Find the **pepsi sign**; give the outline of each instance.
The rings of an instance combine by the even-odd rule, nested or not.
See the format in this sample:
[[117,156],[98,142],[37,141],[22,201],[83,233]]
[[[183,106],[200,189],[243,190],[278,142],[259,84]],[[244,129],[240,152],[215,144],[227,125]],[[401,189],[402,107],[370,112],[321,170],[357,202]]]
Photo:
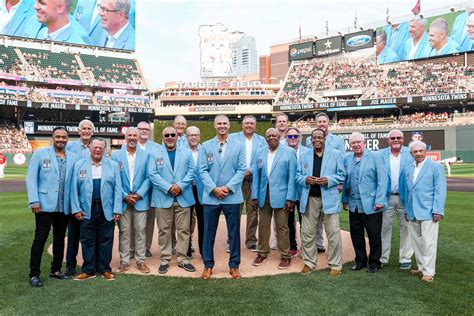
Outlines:
[[294,60],[309,59],[314,57],[313,48],[313,42],[308,42],[299,44],[291,45],[290,44],[289,51],[289,60],[292,61]]
[[365,30],[367,31],[363,31],[355,33],[348,34],[344,36],[344,42],[345,50],[348,51],[353,51],[366,48],[372,47],[374,44],[374,34],[373,30]]

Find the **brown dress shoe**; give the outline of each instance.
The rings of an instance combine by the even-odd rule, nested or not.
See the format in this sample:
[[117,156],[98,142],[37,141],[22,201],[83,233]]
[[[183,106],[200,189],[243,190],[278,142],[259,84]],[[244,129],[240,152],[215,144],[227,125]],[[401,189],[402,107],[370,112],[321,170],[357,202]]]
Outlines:
[[103,278],[108,281],[112,281],[115,280],[115,277],[113,273],[109,272],[103,272],[102,275]]
[[258,255],[254,260],[252,264],[252,265],[257,266],[258,266],[262,265],[267,258],[260,255]]
[[336,277],[341,275],[342,274],[342,270],[333,268],[332,267],[329,273],[330,276]]
[[212,268],[205,268],[201,276],[202,279],[207,280],[211,278],[212,274]]
[[92,279],[96,277],[96,275],[91,275],[86,273],[82,273],[80,274],[75,277],[74,278],[75,281],[83,281],[88,279]]
[[292,259],[286,258],[281,258],[281,260],[278,266],[278,269],[282,270],[286,269],[290,266],[291,260]]
[[236,268],[231,268],[229,271],[229,272],[232,277],[232,279],[236,280],[241,278],[241,275],[238,269]]
[[150,273],[150,269],[149,268],[145,263],[146,262],[141,262],[143,263],[137,263],[137,268],[140,272],[145,274]]
[[129,264],[120,264],[120,265],[116,271],[117,274],[121,274],[126,272],[129,268]]
[[410,270],[410,273],[413,275],[417,275],[421,276],[422,275],[422,271],[421,270],[417,270],[413,269],[414,270]]
[[434,277],[433,276],[425,275],[421,278],[421,281],[426,283],[430,283],[434,281]]
[[303,274],[308,274],[313,272],[313,268],[312,270],[308,265],[305,264],[301,272]]

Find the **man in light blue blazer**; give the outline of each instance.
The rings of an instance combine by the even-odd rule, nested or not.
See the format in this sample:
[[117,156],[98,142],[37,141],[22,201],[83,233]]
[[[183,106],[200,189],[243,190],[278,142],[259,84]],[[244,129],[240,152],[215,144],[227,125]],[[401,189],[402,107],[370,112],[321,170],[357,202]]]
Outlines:
[[270,252],[271,219],[274,214],[275,223],[277,231],[277,244],[281,259],[278,268],[281,269],[286,269],[290,266],[291,260],[289,241],[288,218],[289,213],[293,211],[293,205],[296,200],[297,188],[295,181],[297,160],[295,150],[286,146],[280,145],[280,137],[277,129],[273,128],[269,128],[265,134],[268,146],[260,148],[256,154],[256,159],[252,167],[253,180],[252,187],[252,207],[258,210],[259,214],[258,233],[258,254],[253,263],[254,266],[260,266],[267,258]]
[[449,26],[447,20],[443,18],[437,18],[431,23],[428,34],[429,34],[429,44],[431,49],[429,57],[435,56],[439,56],[449,54],[453,54],[459,52],[459,44],[450,38],[448,34]]
[[439,223],[444,217],[444,210],[446,202],[446,179],[443,166],[438,162],[434,162],[426,156],[426,144],[420,141],[414,141],[409,144],[410,151],[414,159],[414,163],[405,167],[406,179],[405,211],[409,224],[410,233],[417,263],[417,270],[411,270],[412,274],[422,275],[421,282],[432,282],[435,274],[435,269]]
[[[345,157],[345,143],[342,137],[333,134],[329,131],[329,127],[330,121],[329,117],[326,113],[322,112],[317,114],[315,118],[317,126],[317,128],[323,130],[325,133],[325,142],[324,147],[334,149],[339,151]],[[324,232],[323,221],[319,221],[317,230],[316,234],[316,240],[318,251],[318,253],[324,253],[325,251],[323,234]],[[306,138],[306,146],[312,150],[313,146],[311,135]],[[342,180],[341,183],[338,187],[342,191]]]
[[469,18],[473,15],[474,11],[474,7],[470,7],[465,11],[464,11],[457,16],[452,26],[451,33],[451,37],[456,43],[457,41],[460,51],[468,51],[472,50],[472,38],[470,38],[468,28],[467,30],[466,25],[469,29]]
[[[72,216],[69,223],[68,228],[67,250],[66,255],[66,275],[73,278],[76,273],[77,257],[79,248],[80,236],[80,226],[81,222],[77,220]],[[89,147],[94,131],[94,124],[90,120],[84,119],[79,124],[79,130],[78,132],[80,137],[78,140],[67,143],[66,150],[76,154],[81,159],[88,157],[90,157],[91,152]]]
[[69,220],[70,208],[70,184],[74,164],[78,157],[65,149],[68,137],[68,131],[63,127],[56,127],[53,131],[53,146],[36,150],[29,163],[27,177],[28,204],[35,216],[36,227],[34,240],[31,248],[30,267],[30,285],[34,287],[42,286],[40,275],[41,260],[45,244],[47,240],[51,226],[53,226],[53,258],[50,277],[60,279],[68,278],[60,272],[64,253],[64,237]]
[[405,47],[405,56],[403,56],[403,59],[408,60],[418,59],[422,58],[426,58],[430,55],[431,48],[429,45],[429,39],[428,34],[425,30],[427,22],[427,19],[415,19],[410,21],[410,25],[409,30],[410,38],[406,40]]
[[388,47],[395,53],[399,61],[405,54],[405,43],[409,37],[408,30],[409,26],[408,22],[403,22],[403,23],[387,25],[385,28],[385,32],[387,36],[386,45]]
[[395,213],[398,219],[399,235],[400,244],[399,249],[399,259],[400,269],[411,269],[411,259],[413,255],[413,249],[411,242],[407,221],[404,216],[405,211],[403,207],[405,179],[403,171],[405,167],[413,163],[413,159],[409,151],[408,147],[403,146],[404,138],[403,132],[397,129],[393,129],[388,134],[387,140],[389,147],[379,151],[386,171],[388,176],[387,187],[387,197],[388,205],[386,210],[383,214],[381,237],[382,237],[382,252],[380,262],[385,265],[389,262],[391,248],[392,232],[392,226]]
[[130,0],[104,0],[100,2],[98,13],[101,19],[101,23],[102,27],[105,31],[98,37],[92,37],[93,45],[102,47],[129,50],[135,50],[135,29],[129,22],[130,4]]
[[[34,7],[34,0],[22,0],[18,5],[19,5],[15,13],[3,30],[3,33],[0,29],[0,33],[8,36],[22,36],[24,29],[26,25],[26,22],[30,16],[35,15]],[[9,1],[5,1],[8,3]]]
[[189,147],[189,145],[186,136],[187,121],[185,117],[182,115],[178,115],[174,118],[173,125],[173,126],[176,130],[178,134],[178,139],[177,146],[180,146]]
[[119,222],[122,212],[122,187],[119,167],[117,163],[104,157],[106,150],[106,141],[101,138],[94,138],[90,144],[91,156],[77,161],[74,167],[71,188],[71,212],[77,220],[81,221],[80,236],[83,260],[82,273],[75,277],[75,281],[82,281],[96,277],[96,272],[101,273],[103,278],[110,281],[115,279],[110,267],[114,234],[115,222]]
[[196,272],[195,268],[190,262],[187,256],[190,234],[190,207],[195,204],[192,188],[192,183],[194,178],[195,166],[190,149],[177,145],[178,136],[176,130],[172,127],[165,127],[162,132],[162,136],[164,144],[161,148],[153,152],[150,158],[148,167],[150,179],[153,185],[152,201],[151,205],[156,208],[157,223],[159,231],[158,242],[161,254],[159,272],[161,274],[167,274],[172,254],[172,223],[175,223],[177,238],[177,243],[176,247],[177,253],[178,266],[189,272]]
[[[144,274],[151,272],[145,262],[146,246],[146,225],[147,215],[150,205],[150,182],[147,171],[149,155],[146,151],[138,149],[138,129],[134,127],[129,127],[125,133],[126,146],[113,153],[111,159],[118,163],[121,177],[122,187],[122,208],[123,214],[119,224],[119,241],[120,263],[116,273],[124,273],[129,269],[130,253],[130,240],[134,239],[136,262],[137,269]],[[131,235],[131,226],[134,225],[134,235]]]
[[[345,158],[344,164],[346,172],[346,177],[343,188],[342,201],[344,210],[349,210],[350,232],[353,245],[356,257],[352,270],[357,271],[369,266],[367,271],[371,273],[377,272],[381,265],[380,261],[381,253],[381,229],[382,225],[383,211],[387,204],[386,198],[388,178],[383,163],[379,154],[366,149],[366,144],[364,136],[360,132],[355,132],[350,135],[349,140],[353,153],[348,154]],[[370,248],[370,253],[367,257],[364,229],[368,236]]]
[[398,54],[388,45],[387,44],[387,34],[383,31],[377,33],[376,40],[376,49],[377,63],[379,64],[383,64],[396,62],[400,61],[400,58]]
[[321,129],[316,129],[312,131],[313,149],[303,154],[300,158],[298,165],[296,181],[302,189],[301,193],[300,204],[302,216],[301,230],[302,248],[302,256],[305,265],[302,270],[303,274],[310,273],[316,269],[317,263],[317,258],[316,235],[319,221],[323,222],[328,238],[328,263],[331,276],[339,276],[342,272],[342,242],[340,230],[339,215],[341,206],[339,196],[338,185],[344,181],[345,175],[343,157],[341,152],[331,148],[325,148],[324,143],[325,135],[325,131]]
[[226,115],[217,115],[214,120],[214,127],[218,133],[216,137],[203,143],[198,155],[198,165],[200,174],[204,187],[202,198],[204,209],[204,237],[203,252],[204,270],[202,274],[203,279],[211,279],[214,263],[214,245],[221,210],[224,214],[227,222],[229,243],[230,247],[229,272],[233,279],[240,279],[241,275],[239,271],[240,259],[240,204],[244,201],[241,187],[245,174],[246,167],[245,162],[245,148],[241,143],[229,138],[230,121]]
[[245,147],[246,171],[242,186],[242,190],[244,197],[244,202],[240,206],[240,213],[242,213],[245,203],[246,213],[246,237],[245,241],[246,247],[252,251],[257,251],[257,238],[256,234],[258,225],[258,211],[253,209],[251,203],[251,193],[253,176],[251,171],[251,167],[256,159],[256,153],[258,149],[267,146],[265,139],[256,133],[255,132],[257,121],[255,117],[251,115],[246,115],[242,121],[242,132],[238,132],[230,134],[230,137],[242,143]]

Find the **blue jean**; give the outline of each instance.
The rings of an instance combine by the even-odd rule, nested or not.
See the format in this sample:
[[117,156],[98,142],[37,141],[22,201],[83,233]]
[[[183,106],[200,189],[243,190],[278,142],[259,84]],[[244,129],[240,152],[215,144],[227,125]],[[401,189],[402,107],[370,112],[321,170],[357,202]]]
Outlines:
[[203,253],[203,259],[205,268],[213,268],[215,263],[214,258],[214,244],[221,211],[223,211],[226,220],[228,233],[228,237],[230,249],[229,268],[238,268],[240,264],[240,204],[228,204],[226,205],[222,204],[220,205],[204,205],[204,230]]
[[112,257],[112,251],[114,235],[115,221],[107,221],[100,203],[92,203],[91,214],[90,219],[85,219],[81,222],[80,233],[80,238],[82,249],[82,253],[84,262],[82,267],[82,271],[93,276],[97,272],[102,273],[107,272],[111,272],[110,264]]

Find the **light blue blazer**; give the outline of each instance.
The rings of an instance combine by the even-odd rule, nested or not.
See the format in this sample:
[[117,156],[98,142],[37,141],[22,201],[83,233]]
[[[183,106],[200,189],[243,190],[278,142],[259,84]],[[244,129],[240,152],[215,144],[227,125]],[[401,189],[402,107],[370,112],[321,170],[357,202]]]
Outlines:
[[[413,158],[410,153],[409,148],[403,145],[400,155],[401,154],[400,172],[398,181],[400,197],[402,201],[404,200],[405,188],[406,181],[405,178],[405,174],[403,171],[405,167],[413,163]],[[382,149],[378,152],[381,156],[387,175],[387,199],[388,201],[391,191],[391,179],[390,156],[390,147]]]
[[[122,32],[114,44],[113,48],[120,49],[131,50],[135,50],[135,30],[131,24],[129,23]],[[102,35],[98,38],[98,42],[97,42],[93,44],[101,47],[105,47],[106,46],[107,36],[107,32],[105,32],[101,34]]]
[[[387,198],[386,194],[387,188],[388,176],[379,153],[370,150],[366,148],[363,153],[359,174],[359,183],[358,185],[364,213],[369,214],[373,214],[377,211],[374,210],[375,204],[387,206]],[[350,191],[350,181],[352,173],[352,165],[355,158],[354,153],[352,152],[345,157],[344,164],[346,172],[346,178],[343,184],[342,202],[347,204]]]
[[[297,168],[302,156],[306,153],[311,151],[311,149],[304,146],[301,146],[301,143],[298,147],[299,154],[297,151]],[[297,192],[296,201],[300,201],[301,193],[303,189],[298,183],[296,183],[297,187]]]
[[456,17],[453,24],[451,34],[451,38],[456,42],[457,42],[460,49],[460,51],[470,51],[472,48],[472,44],[473,42],[469,37],[467,32],[464,33],[465,26],[467,22],[468,16],[468,15],[467,11],[464,11]]
[[148,166],[150,180],[153,185],[152,199],[151,203],[152,207],[165,208],[171,208],[175,197],[168,193],[169,190],[174,183],[181,187],[182,193],[175,198],[181,207],[189,207],[195,204],[194,196],[192,192],[192,183],[194,179],[195,165],[190,149],[182,147],[176,147],[174,169],[172,167],[167,150],[163,145],[157,150],[150,155]]
[[396,54],[397,53],[388,46],[385,46],[385,47],[377,58],[378,65],[379,64],[384,64],[389,63],[396,62],[400,61],[400,57]]
[[79,158],[80,159],[88,157],[91,155],[90,150],[88,147],[83,147],[81,142],[80,139],[79,140],[68,142],[66,146],[66,150],[70,151],[77,155]]
[[[197,189],[198,200],[200,204],[203,204],[202,199],[202,197],[204,189],[204,185],[199,171],[198,164],[199,160],[197,160],[197,162],[195,164],[195,168],[193,185],[196,185]],[[199,151],[201,150],[201,144],[198,145]],[[194,162],[194,157],[193,160]]]
[[406,41],[405,46],[405,54],[404,58],[405,60],[416,59],[425,58],[429,57],[430,51],[431,53],[431,48],[429,45],[429,39],[428,35],[425,31],[424,33],[418,44],[417,48],[412,58],[408,57],[411,50],[414,45],[413,43],[413,39],[411,37]]
[[435,162],[428,158],[427,158],[417,178],[415,183],[413,182],[414,168],[414,164],[407,165],[404,171],[406,174],[406,200],[404,204],[406,213],[409,220],[433,220],[433,214],[444,215],[444,211],[446,200],[447,189],[444,168],[439,162]]
[[[340,151],[342,155],[345,155],[345,144],[343,138],[329,132],[326,136],[325,139],[325,148],[330,148],[335,149]],[[306,138],[306,146],[310,149],[314,148],[313,147],[311,136],[311,135]]]
[[[385,29],[387,36],[387,40],[386,45],[392,49],[398,57],[398,61],[405,56],[405,43],[409,37],[409,31],[408,33],[409,26],[409,22],[402,22],[398,27],[398,31],[395,32],[389,24]],[[391,61],[385,61],[388,62],[393,62]]]
[[[203,204],[211,205],[232,204],[239,204],[243,203],[243,196],[241,188],[246,169],[245,154],[245,150],[244,145],[228,137],[226,150],[223,159],[219,153],[217,136],[203,143],[199,152],[198,165],[201,178],[204,186],[202,198]],[[212,191],[217,187],[227,186],[231,192],[223,199],[217,199]]]
[[11,36],[22,36],[24,29],[26,25],[26,22],[31,15],[36,15],[35,11],[33,7],[36,1],[33,0],[23,0],[17,10],[15,14],[6,27],[4,31],[4,35]]
[[[146,151],[137,149],[136,152],[133,182],[133,193],[138,193],[142,198],[136,202],[134,206],[137,211],[148,211],[150,204],[150,191],[151,185],[148,174],[148,165],[149,155]],[[130,174],[126,147],[122,147],[121,150],[112,153],[111,159],[118,163],[121,177],[122,187],[122,211],[125,211],[127,207],[125,200],[126,196],[131,193],[130,186]]]
[[252,168],[253,177],[252,188],[252,200],[258,200],[259,207],[263,208],[265,203],[268,185],[270,193],[270,206],[275,209],[284,208],[286,201],[296,201],[297,188],[295,180],[296,176],[297,161],[296,152],[294,149],[287,146],[279,146],[276,152],[273,163],[270,170],[270,175],[266,176],[269,169],[267,164],[268,148],[260,148],[257,152],[257,158]]
[[[30,207],[35,204],[39,203],[42,211],[47,212],[53,212],[57,210],[57,206],[59,191],[59,172],[56,154],[53,147],[49,147],[35,150],[29,163],[26,182],[28,197],[28,203]],[[64,192],[64,214],[70,214],[70,203],[71,181],[74,165],[78,158],[73,152],[66,151],[66,170]]]
[[[327,177],[329,183],[325,186],[321,186],[321,192],[323,211],[326,214],[335,214],[340,212],[341,204],[338,188],[338,184],[343,182],[345,178],[344,164],[342,153],[334,149],[329,148],[325,148],[321,169],[320,177]],[[304,153],[300,158],[298,164],[296,180],[298,184],[302,189],[300,201],[300,212],[305,214],[311,186],[306,183],[306,177],[313,175],[314,149],[312,149]]]
[[[75,163],[71,187],[71,213],[74,214],[83,211],[86,219],[91,219],[92,194],[93,192],[92,165],[90,158],[84,158]],[[113,220],[114,214],[122,214],[122,186],[119,167],[116,162],[104,157],[102,160],[101,197],[101,201],[105,218],[109,221]]]
[[98,14],[92,22],[93,13],[97,5],[97,0],[79,0],[76,6],[76,8],[73,14],[73,19],[81,25],[91,39],[91,44],[94,44],[94,39],[102,37],[100,36],[106,32],[102,27],[101,18]]
[[[252,149],[250,166],[252,166],[256,159],[256,153],[258,149],[263,147],[267,147],[267,143],[264,137],[261,136],[256,133],[253,134],[252,143]],[[237,132],[229,135],[229,137],[234,139],[237,141],[241,142],[244,146],[244,150],[246,153],[246,146],[245,148],[246,141],[245,137],[243,133],[244,132]]]
[[435,56],[442,56],[442,55],[458,53],[459,51],[459,44],[450,38],[448,38],[448,41],[446,45],[442,48],[438,54],[437,54],[435,49],[433,47],[430,52],[430,57]]

